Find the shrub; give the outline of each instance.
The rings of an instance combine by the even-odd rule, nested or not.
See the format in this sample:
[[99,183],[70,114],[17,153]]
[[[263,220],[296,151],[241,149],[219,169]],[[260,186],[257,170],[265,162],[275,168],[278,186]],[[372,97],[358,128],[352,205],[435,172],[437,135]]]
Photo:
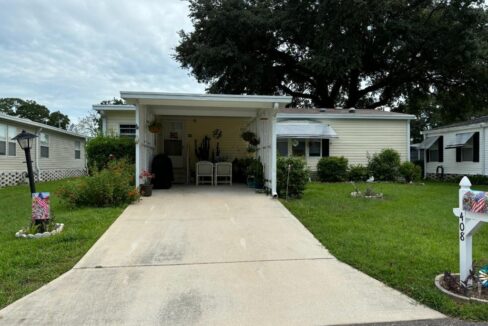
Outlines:
[[385,181],[392,181],[396,180],[399,175],[400,159],[400,155],[396,150],[392,149],[383,149],[380,153],[376,153],[369,159],[368,168],[369,172],[373,175],[376,180]]
[[356,165],[350,165],[349,167],[349,171],[348,173],[350,182],[351,181],[365,181],[368,179],[369,175],[367,167],[366,167],[362,165],[358,164]]
[[100,170],[105,168],[112,157],[117,160],[124,159],[131,164],[135,164],[135,146],[134,139],[126,137],[106,136],[100,135],[88,141],[86,148],[87,157],[89,169]]
[[346,181],[347,177],[348,160],[343,157],[324,157],[320,159],[317,165],[317,171],[320,181],[327,182],[335,182]]
[[134,202],[139,198],[139,194],[134,185],[134,166],[123,159],[118,161],[112,161],[107,164],[107,168],[98,171],[94,171],[92,176],[68,182],[61,186],[57,193],[61,199],[71,206],[78,207],[88,206],[91,207],[98,207],[117,206]]
[[488,185],[488,176],[482,175],[468,175],[468,177],[470,181],[473,185]]
[[[301,197],[304,191],[305,186],[309,179],[309,174],[305,162],[303,158],[295,157],[283,157],[279,156],[277,160],[277,190],[279,197],[286,197],[287,180],[288,182],[288,196],[297,198]],[[289,179],[288,178],[288,166],[290,166]]]
[[400,165],[399,172],[403,178],[404,178],[407,183],[412,181],[416,181],[420,180],[421,176],[421,168],[412,162],[405,162]]

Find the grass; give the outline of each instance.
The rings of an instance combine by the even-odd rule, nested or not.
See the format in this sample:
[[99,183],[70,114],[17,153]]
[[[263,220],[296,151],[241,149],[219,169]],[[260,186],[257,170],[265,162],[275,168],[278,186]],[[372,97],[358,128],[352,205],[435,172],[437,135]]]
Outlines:
[[55,215],[56,222],[65,224],[65,228],[62,233],[53,237],[40,239],[16,239],[14,233],[27,226],[30,221],[30,200],[28,186],[19,186],[0,189],[0,301],[0,308],[39,288],[73,267],[76,263],[122,212],[124,207],[114,208],[93,208],[71,209],[63,206],[54,194],[56,190],[64,181],[56,181],[37,184],[37,190],[51,192],[51,210]]
[[[472,320],[488,320],[488,305],[456,302],[436,289],[434,282],[435,276],[446,271],[459,272],[458,238],[458,222],[451,209],[458,205],[458,184],[430,183],[418,185],[382,183],[373,185],[374,191],[385,193],[385,200],[376,200],[351,198],[352,185],[347,183],[327,184],[312,183],[308,186],[302,199],[283,202],[287,207],[315,236],[337,258],[434,309],[451,316]],[[488,227],[484,226],[473,236],[474,261],[487,263],[488,253]],[[479,190],[488,190],[486,186],[473,188]],[[364,191],[367,185],[359,184],[360,189]]]

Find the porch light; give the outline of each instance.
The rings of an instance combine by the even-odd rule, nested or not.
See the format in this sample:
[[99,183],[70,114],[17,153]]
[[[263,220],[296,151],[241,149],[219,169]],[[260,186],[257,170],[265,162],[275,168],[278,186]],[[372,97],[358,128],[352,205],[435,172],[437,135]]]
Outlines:
[[37,135],[35,135],[25,131],[26,130],[22,130],[22,132],[16,136],[11,139],[13,140],[17,140],[18,143],[22,150],[30,149],[29,150],[32,148],[33,139],[37,137]]
[[22,132],[16,136],[11,139],[16,140],[25,153],[27,167],[28,173],[29,182],[31,194],[36,192],[35,188],[34,177],[32,167],[32,163],[30,151],[33,143],[33,139],[37,137],[37,135],[31,134],[22,129]]

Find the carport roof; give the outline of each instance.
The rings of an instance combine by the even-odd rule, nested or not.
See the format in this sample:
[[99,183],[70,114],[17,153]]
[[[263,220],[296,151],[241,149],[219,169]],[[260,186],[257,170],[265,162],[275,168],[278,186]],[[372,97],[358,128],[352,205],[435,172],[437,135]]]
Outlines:
[[217,94],[201,94],[181,93],[147,92],[121,91],[119,95],[129,104],[136,104],[179,107],[178,106],[186,107],[190,106],[211,107],[223,107],[254,108],[273,108],[274,103],[278,104],[278,108],[284,108],[287,104],[291,103],[292,96],[274,96],[252,95]]

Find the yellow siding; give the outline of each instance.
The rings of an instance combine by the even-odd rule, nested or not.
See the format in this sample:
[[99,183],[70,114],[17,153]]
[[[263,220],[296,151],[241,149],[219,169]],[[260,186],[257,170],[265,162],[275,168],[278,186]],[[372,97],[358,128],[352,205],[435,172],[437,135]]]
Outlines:
[[[216,148],[217,140],[212,137],[212,131],[218,128],[222,130],[222,136],[218,141],[222,158],[231,161],[235,158],[240,158],[248,156],[247,149],[247,143],[241,139],[241,133],[245,130],[250,120],[249,118],[212,117],[159,117],[160,121],[166,120],[183,121],[185,133],[184,140],[184,154],[189,150],[190,158],[190,167],[193,167],[196,161],[195,150],[195,139],[198,147],[202,140],[206,135],[211,138],[210,145],[210,156]],[[161,137],[158,137],[157,154],[163,151]]]
[[399,152],[402,161],[407,161],[409,146],[407,139],[407,121],[403,120],[371,120],[355,119],[353,120],[322,120],[323,123],[328,123],[336,132],[339,138],[330,140],[330,156],[343,156],[348,158],[350,164],[367,164],[367,154],[371,155],[380,151],[385,148],[392,148]]
[[119,135],[119,124],[135,124],[135,111],[106,111],[105,116],[107,123],[107,134],[112,135]]

